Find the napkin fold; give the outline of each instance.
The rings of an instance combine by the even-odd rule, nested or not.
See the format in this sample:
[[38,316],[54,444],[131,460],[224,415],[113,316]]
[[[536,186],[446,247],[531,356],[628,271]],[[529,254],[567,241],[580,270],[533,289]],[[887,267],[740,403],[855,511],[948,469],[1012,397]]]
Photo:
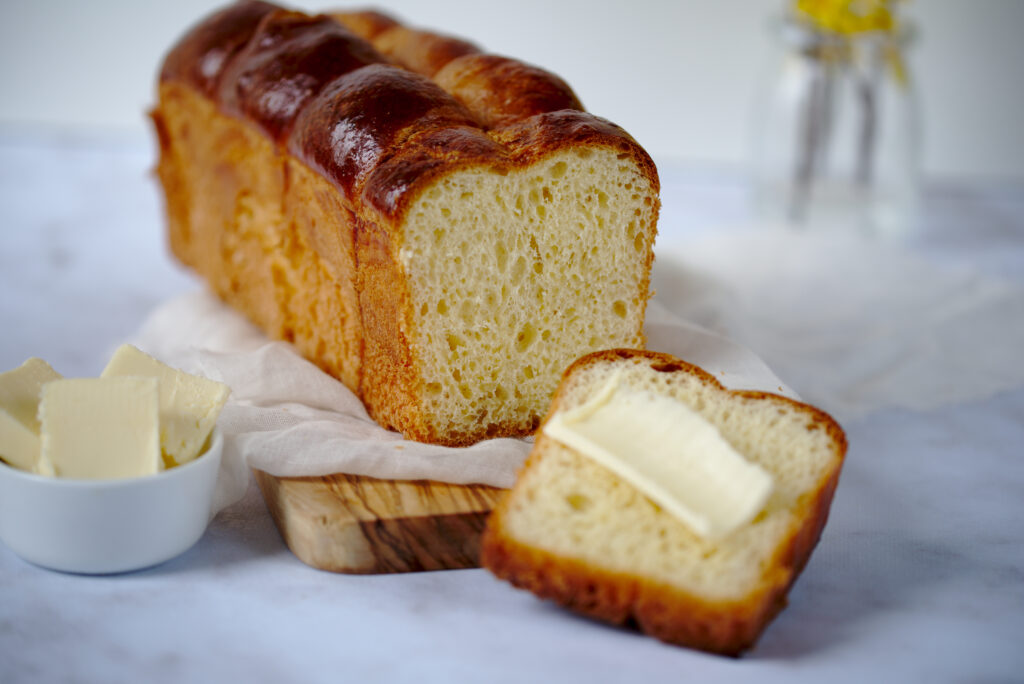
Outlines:
[[[370,419],[360,401],[344,385],[298,355],[288,343],[270,341],[248,321],[203,291],[174,298],[153,311],[132,343],[170,365],[227,384],[233,392],[218,421],[225,438],[222,467],[215,497],[215,510],[222,509],[245,495],[252,467],[277,476],[311,476],[345,473],[388,479],[427,479],[458,484],[478,483],[509,488],[531,445],[532,439],[491,439],[460,449],[407,441],[400,434],[383,429]],[[763,390],[795,396],[754,353],[722,337],[682,320],[652,300],[647,319],[648,348],[673,354],[712,372],[727,387]]]

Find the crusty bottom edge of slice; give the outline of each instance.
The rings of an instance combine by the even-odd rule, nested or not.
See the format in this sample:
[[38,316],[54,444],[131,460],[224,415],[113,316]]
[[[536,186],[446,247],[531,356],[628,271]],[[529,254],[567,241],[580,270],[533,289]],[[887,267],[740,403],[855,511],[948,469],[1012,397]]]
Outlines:
[[765,628],[787,604],[787,592],[806,564],[824,529],[839,476],[838,468],[819,488],[803,525],[796,528],[778,550],[772,574],[748,596],[739,601],[711,602],[666,584],[633,574],[611,571],[575,558],[564,556],[519,542],[505,532],[502,519],[507,496],[489,519],[481,544],[481,565],[501,579],[583,615],[616,625],[634,626],[644,633],[667,643],[735,657],[752,648]]

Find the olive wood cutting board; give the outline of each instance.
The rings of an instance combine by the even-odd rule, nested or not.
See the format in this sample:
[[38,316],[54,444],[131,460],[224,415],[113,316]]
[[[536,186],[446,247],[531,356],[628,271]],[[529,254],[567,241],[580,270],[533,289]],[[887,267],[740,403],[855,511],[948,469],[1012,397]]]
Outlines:
[[407,572],[478,567],[480,537],[488,515],[506,490],[483,485],[456,485],[423,480],[413,481],[395,481],[343,474],[315,477],[277,477],[256,469],[255,475],[273,519],[287,546],[303,562],[315,568],[333,572],[367,574]]

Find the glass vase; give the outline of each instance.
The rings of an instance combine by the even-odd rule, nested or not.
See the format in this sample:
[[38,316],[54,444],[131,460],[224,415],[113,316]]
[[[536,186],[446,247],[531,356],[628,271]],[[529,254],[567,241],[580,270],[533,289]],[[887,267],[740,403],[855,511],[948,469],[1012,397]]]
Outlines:
[[918,205],[920,118],[917,99],[904,57],[914,35],[911,26],[895,32],[875,31],[844,35],[823,31],[791,17],[775,22],[780,54],[773,72],[766,81],[755,110],[754,193],[755,212],[763,219],[809,230],[853,231],[873,237],[904,238],[915,229]]

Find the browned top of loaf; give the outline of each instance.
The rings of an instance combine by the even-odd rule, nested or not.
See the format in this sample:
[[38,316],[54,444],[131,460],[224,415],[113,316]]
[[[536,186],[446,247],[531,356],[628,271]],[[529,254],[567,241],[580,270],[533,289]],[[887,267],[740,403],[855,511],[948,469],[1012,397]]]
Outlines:
[[161,82],[183,82],[214,100],[225,114],[249,120],[261,128],[272,140],[328,179],[353,203],[371,208],[392,221],[399,219],[420,188],[441,173],[469,166],[486,166],[501,170],[525,165],[553,151],[582,144],[611,147],[638,164],[658,190],[656,168],[647,153],[620,127],[586,112],[568,85],[554,74],[509,58],[484,53],[467,41],[412,29],[377,11],[311,16],[252,0],[228,6],[201,21],[170,50],[160,73]]

